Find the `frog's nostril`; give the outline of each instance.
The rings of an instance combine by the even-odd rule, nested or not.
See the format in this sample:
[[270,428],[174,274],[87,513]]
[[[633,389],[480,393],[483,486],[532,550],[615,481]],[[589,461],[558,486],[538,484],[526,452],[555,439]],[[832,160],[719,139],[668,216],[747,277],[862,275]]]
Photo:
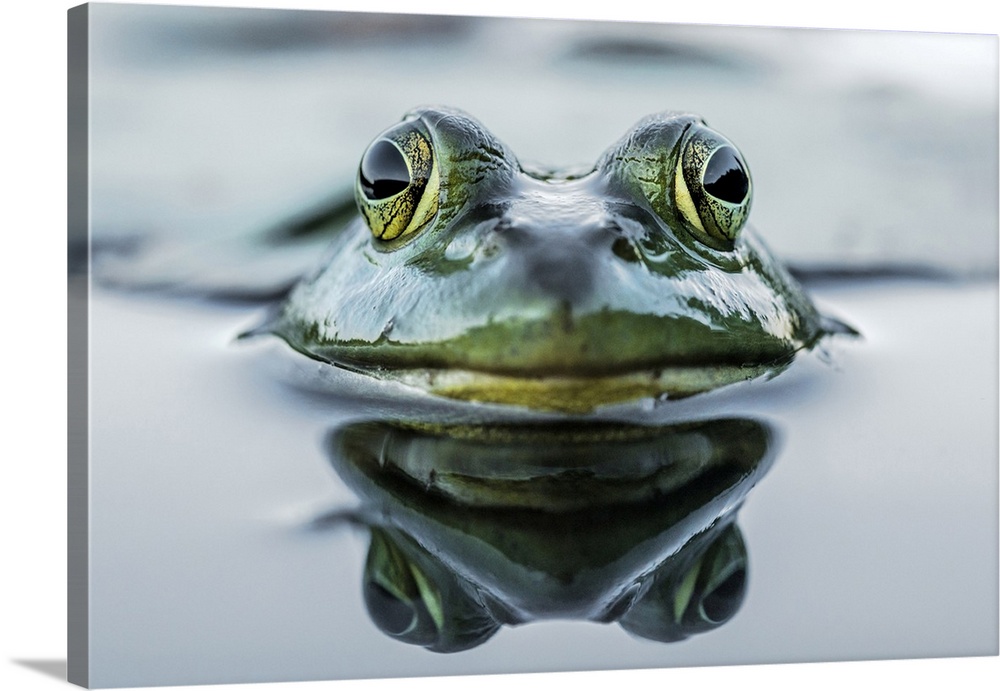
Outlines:
[[641,255],[639,249],[631,239],[623,236],[619,236],[612,242],[611,247],[613,253],[618,257],[626,262],[635,263],[641,261]]

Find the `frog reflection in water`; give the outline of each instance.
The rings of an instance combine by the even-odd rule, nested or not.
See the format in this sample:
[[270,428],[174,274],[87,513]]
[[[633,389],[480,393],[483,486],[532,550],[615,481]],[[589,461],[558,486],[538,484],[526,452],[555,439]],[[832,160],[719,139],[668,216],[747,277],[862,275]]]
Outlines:
[[327,450],[336,472],[361,497],[363,507],[352,516],[372,532],[362,591],[371,617],[385,635],[441,653],[465,650],[483,643],[504,625],[517,625],[540,619],[579,619],[615,623],[638,637],[671,643],[716,628],[734,616],[743,601],[748,557],[735,520],[739,505],[772,463],[773,434],[765,424],[745,419],[721,419],[654,427],[613,424],[442,425],[434,429],[387,422],[357,422],[332,431]]
[[467,400],[571,415],[519,426],[494,412],[438,418],[416,405],[405,413],[412,419],[351,423],[332,433],[329,452],[334,468],[364,502],[355,519],[372,530],[364,593],[371,617],[386,634],[433,650],[453,652],[478,645],[504,625],[557,617],[612,622],[641,637],[671,642],[717,626],[731,618],[742,602],[747,554],[735,522],[736,509],[770,463],[771,431],[752,420],[704,420],[652,426],[575,418],[606,406],[648,397],[682,397],[782,371],[796,355],[829,334],[852,330],[820,315],[798,285],[745,226],[753,193],[749,170],[735,146],[696,116],[668,113],[647,117],[601,157],[594,169],[577,173],[526,170],[481,124],[459,110],[416,110],[374,140],[361,159],[354,193],[361,218],[339,232],[319,270],[302,280],[259,332],[274,332],[300,353],[344,369],[418,388],[467,410]]
[[300,353],[350,370],[403,383],[449,399],[507,404],[568,413],[587,413],[601,406],[652,396],[679,397],[778,372],[825,335],[851,329],[820,315],[804,292],[745,226],[754,190],[747,166],[735,146],[696,116],[668,112],[646,118],[601,157],[594,169],[577,174],[528,170],[477,121],[456,109],[417,109],[373,141],[360,162],[355,195],[361,218],[338,234],[321,269],[299,283],[277,314],[256,332],[274,332]]

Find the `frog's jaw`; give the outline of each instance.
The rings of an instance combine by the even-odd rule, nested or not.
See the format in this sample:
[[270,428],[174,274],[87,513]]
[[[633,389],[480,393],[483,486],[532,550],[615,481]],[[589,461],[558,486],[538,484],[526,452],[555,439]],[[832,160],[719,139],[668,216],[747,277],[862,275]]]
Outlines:
[[[480,326],[451,339],[427,343],[406,343],[383,337],[374,342],[325,340],[317,329],[301,329],[301,320],[281,319],[266,329],[282,337],[291,347],[313,358],[378,379],[396,382],[449,399],[509,405],[570,414],[586,414],[602,406],[651,397],[680,398],[782,371],[800,350],[810,347],[822,334],[815,319],[789,323],[787,331],[777,335],[759,329],[756,322],[743,320],[739,315],[718,316],[708,325],[690,315],[661,317],[604,310],[574,319],[569,312],[539,319],[517,319]],[[708,314],[704,308],[694,313]]]
[[369,373],[379,378],[396,381],[446,398],[470,402],[523,406],[535,410],[571,414],[587,414],[600,407],[647,398],[681,398],[740,382],[777,374],[788,366],[789,361],[759,365],[691,366],[664,368],[597,377],[546,376],[532,377],[486,373],[467,370],[429,370],[425,369],[381,370]]

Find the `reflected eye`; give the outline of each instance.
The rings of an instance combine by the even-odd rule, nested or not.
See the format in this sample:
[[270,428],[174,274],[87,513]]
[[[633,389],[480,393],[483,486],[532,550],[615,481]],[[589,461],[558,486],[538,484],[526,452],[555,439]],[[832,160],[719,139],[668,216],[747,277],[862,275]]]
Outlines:
[[679,621],[693,632],[714,628],[729,620],[739,609],[743,601],[746,587],[747,560],[745,546],[741,535],[735,524],[730,524],[716,539],[690,568],[675,595],[675,612]]
[[621,626],[630,632],[641,637],[665,642],[676,641],[717,628],[733,617],[741,607],[746,592],[747,574],[747,558],[745,545],[738,528],[731,522],[714,536],[707,547],[697,538],[686,546],[679,555],[692,548],[705,550],[693,559],[686,555],[679,563],[669,559],[659,567],[649,588],[620,620]]
[[707,622],[714,623],[723,623],[732,617],[741,606],[746,584],[746,568],[739,568],[727,574],[702,595],[699,608],[702,619]]
[[721,135],[701,125],[694,125],[686,136],[674,176],[674,203],[697,238],[716,249],[730,249],[746,221],[752,198],[752,185],[749,172],[738,150]]
[[400,636],[409,632],[415,628],[418,622],[418,615],[411,603],[403,599],[376,582],[369,582],[365,584],[364,595],[365,601],[372,619],[381,630],[392,636]]
[[429,137],[420,130],[415,122],[409,120],[384,133],[371,144],[363,156],[358,171],[355,195],[359,209],[375,238],[386,241],[414,233],[425,227],[437,212],[439,185],[438,169]]

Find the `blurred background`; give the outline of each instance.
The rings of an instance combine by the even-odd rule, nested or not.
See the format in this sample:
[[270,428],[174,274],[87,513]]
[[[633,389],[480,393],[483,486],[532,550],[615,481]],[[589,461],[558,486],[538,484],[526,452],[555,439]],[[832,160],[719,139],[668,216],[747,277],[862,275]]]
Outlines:
[[[740,146],[755,178],[755,197],[751,220],[778,255],[799,268],[851,270],[933,268],[969,277],[997,274],[997,40],[990,36],[837,30],[805,30],[656,24],[98,4],[91,7],[90,55],[92,227],[97,243],[141,235],[201,240],[257,233],[350,190],[358,159],[369,141],[417,104],[442,104],[462,108],[482,121],[523,160],[550,166],[588,166],[644,115],[663,110],[694,111]],[[198,282],[196,275],[221,274],[226,263],[266,262],[262,257],[219,245],[203,267],[196,256],[160,254],[157,262],[116,269],[119,279],[134,282]],[[311,256],[284,265],[289,271]]]

